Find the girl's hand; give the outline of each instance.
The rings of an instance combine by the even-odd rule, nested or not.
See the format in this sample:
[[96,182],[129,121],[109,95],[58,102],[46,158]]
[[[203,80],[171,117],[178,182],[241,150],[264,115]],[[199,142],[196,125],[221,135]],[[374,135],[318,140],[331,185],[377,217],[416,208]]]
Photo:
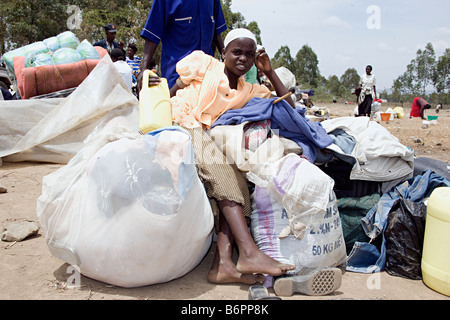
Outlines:
[[272,68],[268,54],[266,53],[264,48],[263,48],[256,52],[255,62],[255,66],[260,70],[265,73],[266,73],[272,70]]

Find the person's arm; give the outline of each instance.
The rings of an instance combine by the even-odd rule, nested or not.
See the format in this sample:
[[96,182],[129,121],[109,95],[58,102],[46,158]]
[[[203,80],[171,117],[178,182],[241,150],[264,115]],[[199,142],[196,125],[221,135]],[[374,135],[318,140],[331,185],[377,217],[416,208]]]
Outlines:
[[188,86],[182,82],[180,76],[176,81],[176,82],[170,90],[170,95],[171,97],[175,96],[177,91],[180,89],[182,89]]
[[[273,69],[270,63],[270,59],[264,49],[262,49],[256,53],[255,64],[257,68],[263,72],[271,83],[278,96],[281,97],[285,95],[289,92],[288,90],[281,81],[276,73]],[[290,96],[285,99],[293,108],[295,108],[295,104]]]
[[[141,70],[137,78],[137,89],[139,93],[142,88],[142,79],[144,71],[151,68],[153,56],[157,48],[158,44],[155,43],[147,39],[145,39],[144,51],[142,60],[141,61]],[[159,77],[150,77],[149,84],[149,86],[156,85],[158,85],[160,81],[161,81]]]
[[375,100],[377,99],[376,86],[376,79],[374,75],[373,80],[373,87],[374,95],[373,99]]
[[221,34],[216,34],[215,36],[214,43],[218,50],[220,55],[221,55],[222,51],[223,53],[224,45],[223,40]]
[[422,106],[421,104],[419,113],[421,118],[425,120],[426,120],[425,116],[424,115],[425,106]]

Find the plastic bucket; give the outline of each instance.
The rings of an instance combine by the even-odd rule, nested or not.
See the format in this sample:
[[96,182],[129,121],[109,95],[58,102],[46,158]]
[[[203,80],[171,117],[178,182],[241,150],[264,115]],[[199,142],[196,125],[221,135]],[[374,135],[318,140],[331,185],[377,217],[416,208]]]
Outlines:
[[392,113],[380,113],[381,121],[389,121],[391,114]]
[[436,120],[438,119],[438,116],[434,116],[428,115],[427,118],[429,121]]
[[428,201],[426,221],[421,265],[423,281],[427,286],[436,291],[450,297],[450,212],[448,208],[450,207],[450,187],[439,187],[433,191]]

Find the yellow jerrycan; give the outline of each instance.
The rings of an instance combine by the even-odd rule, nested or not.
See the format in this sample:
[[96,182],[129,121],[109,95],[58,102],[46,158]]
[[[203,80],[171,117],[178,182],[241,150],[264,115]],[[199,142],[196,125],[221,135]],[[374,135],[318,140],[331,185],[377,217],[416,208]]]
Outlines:
[[433,190],[428,201],[424,238],[422,258],[421,264],[423,281],[427,286],[440,293],[445,295],[450,296],[450,209],[450,187],[438,187]]
[[146,134],[151,131],[172,125],[172,116],[170,98],[170,92],[168,86],[167,79],[161,77],[161,81],[159,85],[149,87],[149,75],[156,76],[151,70],[144,70],[142,88],[139,94],[139,129],[142,134]]

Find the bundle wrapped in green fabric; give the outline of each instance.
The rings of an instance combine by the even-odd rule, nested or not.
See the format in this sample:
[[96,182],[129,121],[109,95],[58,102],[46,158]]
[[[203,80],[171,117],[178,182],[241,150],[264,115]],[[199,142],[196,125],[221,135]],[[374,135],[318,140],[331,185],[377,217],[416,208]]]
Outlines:
[[41,53],[37,55],[36,54],[33,64],[34,68],[35,67],[46,65],[53,65],[53,61],[52,56],[48,53]]
[[77,37],[70,31],[66,31],[58,35],[57,38],[59,45],[60,48],[69,48],[76,49],[80,42],[79,41]]
[[91,43],[85,39],[78,45],[77,50],[80,55],[81,55],[82,59],[99,59],[101,58],[100,55]]
[[69,48],[59,48],[53,55],[53,61],[55,65],[63,64],[67,64],[77,62],[83,60],[83,59],[76,49]]
[[60,46],[60,45],[57,37],[55,36],[53,37],[48,38],[44,40],[43,41],[46,46],[47,46],[50,51],[54,52],[61,47]]

